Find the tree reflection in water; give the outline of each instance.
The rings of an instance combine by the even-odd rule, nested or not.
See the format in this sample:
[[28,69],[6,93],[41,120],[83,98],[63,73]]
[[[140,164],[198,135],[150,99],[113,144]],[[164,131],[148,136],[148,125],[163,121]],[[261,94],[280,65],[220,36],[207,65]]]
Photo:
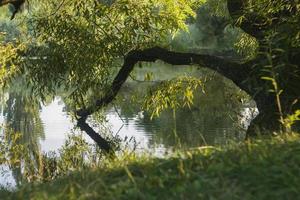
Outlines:
[[[116,105],[120,115],[126,126],[134,121],[136,127],[149,136],[150,146],[163,145],[167,148],[175,147],[177,142],[173,134],[176,123],[176,132],[182,146],[186,148],[199,146],[207,144],[209,145],[224,144],[230,141],[235,140],[239,141],[244,139],[246,128],[242,123],[252,120],[251,113],[245,113],[245,109],[256,107],[246,94],[235,86],[232,82],[221,76],[208,71],[192,69],[189,73],[197,77],[201,77],[207,80],[205,84],[205,95],[200,90],[194,94],[195,96],[194,104],[189,108],[183,108],[176,110],[176,118],[174,119],[172,110],[163,111],[160,116],[150,120],[151,113],[141,110],[141,102],[149,87],[156,84],[155,81],[161,81],[160,76],[151,83],[140,83],[136,87],[137,83],[132,84],[129,82],[122,90],[118,98]],[[169,75],[174,73],[165,66],[160,68],[161,72],[156,74]],[[139,78],[142,79],[140,73],[137,73]],[[162,80],[170,78],[168,77],[163,77]]]
[[[173,118],[173,114],[172,110],[166,110],[158,117],[151,120],[148,112],[141,110],[141,103],[147,90],[154,83],[141,83],[137,86],[128,82],[114,103],[121,118],[123,119],[125,126],[132,126],[139,134],[146,135],[148,142],[148,147],[154,149],[157,145],[166,149],[172,149],[180,141],[181,147],[186,148],[194,147],[204,145],[224,144],[231,140],[243,140],[246,131],[239,129],[241,118],[239,115],[249,106],[240,102],[245,101],[249,101],[248,97],[225,78],[202,70],[193,69],[189,73],[195,76],[206,76],[205,89],[206,93],[196,92],[194,103],[191,108],[185,108],[176,110],[176,118]],[[40,100],[28,97],[20,85],[18,91],[11,90],[2,96],[1,107],[4,120],[4,129],[3,133],[5,140],[9,153],[7,154],[13,161],[17,160],[22,162],[10,162],[10,167],[17,184],[42,178],[52,178],[57,171],[58,162],[56,156],[47,158],[41,153],[40,140],[45,139],[44,127],[40,117],[41,105]],[[78,153],[81,149],[73,145],[71,150],[69,149],[61,154],[68,158],[59,161],[61,171],[80,166],[79,163],[83,162],[84,152]],[[101,126],[105,122],[105,118],[101,117],[94,118],[94,125]],[[163,76],[172,74],[167,67],[159,67]],[[65,102],[65,111],[67,111],[71,102]],[[138,72],[138,78],[141,80],[145,73]],[[45,169],[47,165],[51,166],[50,174],[44,172],[50,169]],[[19,147],[22,152],[13,153]],[[176,73],[184,74],[185,72],[178,70]],[[161,77],[162,81],[171,77]],[[20,137],[16,138],[16,133],[20,133]],[[173,137],[176,130],[177,138]],[[113,112],[111,107],[106,109]],[[85,145],[82,145],[82,149],[86,149]],[[22,150],[20,145],[26,147]],[[147,68],[143,68],[140,70],[147,70]],[[130,136],[130,132],[125,134]],[[73,160],[72,156],[77,158]],[[135,97],[133,101],[132,96]]]
[[27,176],[28,180],[24,180],[24,174],[36,174],[36,171],[41,169],[41,164],[40,140],[44,140],[45,138],[44,128],[40,116],[40,112],[41,106],[40,102],[36,99],[30,98],[26,95],[15,92],[10,92],[3,95],[5,96],[1,103],[2,113],[4,118],[3,127],[3,136],[5,145],[11,151],[7,158],[9,166],[17,185],[19,185],[25,181],[27,181],[30,179],[35,179],[36,177]]

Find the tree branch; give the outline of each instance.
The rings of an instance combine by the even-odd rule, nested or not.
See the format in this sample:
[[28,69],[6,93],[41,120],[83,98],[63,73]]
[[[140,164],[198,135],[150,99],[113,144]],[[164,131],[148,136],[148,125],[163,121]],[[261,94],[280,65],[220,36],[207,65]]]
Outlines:
[[79,116],[78,122],[78,126],[84,131],[97,143],[99,147],[107,152],[111,152],[111,147],[108,141],[103,138],[90,127],[86,122],[87,117],[105,106],[112,102],[120,90],[122,86],[128,78],[134,67],[138,62],[154,62],[158,60],[164,61],[166,63],[174,65],[198,65],[209,68],[213,70],[218,72],[229,79],[231,79],[234,83],[247,92],[248,87],[245,86],[244,82],[250,74],[251,68],[251,64],[228,61],[224,58],[208,55],[203,55],[191,53],[182,53],[170,51],[166,49],[159,47],[155,47],[142,50],[134,50],[127,54],[127,56],[125,57],[123,65],[114,79],[112,84],[110,88],[103,98],[99,99],[91,106],[85,109],[77,110],[75,115]]
[[244,88],[242,82],[247,78],[249,74],[251,69],[247,63],[243,63],[228,61],[224,58],[208,55],[202,55],[191,53],[182,53],[170,51],[166,49],[159,47],[155,47],[142,50],[135,50],[128,53],[124,60],[124,63],[113,81],[112,85],[110,89],[103,98],[96,101],[95,104],[87,108],[76,111],[77,115],[82,118],[85,118],[98,110],[103,107],[109,104],[114,99],[124,83],[127,79],[134,68],[135,64],[139,62],[154,62],[160,60],[172,65],[198,65],[209,68],[220,73],[221,74],[231,80],[242,89],[246,90],[248,89]]
[[79,119],[77,125],[80,129],[84,131],[96,142],[99,147],[107,153],[110,153],[112,150],[112,148],[109,142],[102,137],[96,132],[94,131],[92,127],[89,126],[86,122],[86,117],[85,119],[84,117]]

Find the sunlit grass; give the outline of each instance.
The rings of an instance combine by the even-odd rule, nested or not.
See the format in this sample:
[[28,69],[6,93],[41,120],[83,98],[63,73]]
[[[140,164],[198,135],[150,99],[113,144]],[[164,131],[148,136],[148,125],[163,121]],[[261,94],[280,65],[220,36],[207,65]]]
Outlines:
[[161,159],[145,156],[126,155],[122,160],[117,159],[96,169],[77,172],[50,182],[41,184],[35,183],[23,186],[13,193],[8,194],[7,192],[0,193],[2,199],[114,199],[297,199],[300,194],[300,138],[296,134],[287,136],[241,143],[234,143],[225,147],[209,147],[195,148],[191,150],[182,152],[176,152],[172,157]]

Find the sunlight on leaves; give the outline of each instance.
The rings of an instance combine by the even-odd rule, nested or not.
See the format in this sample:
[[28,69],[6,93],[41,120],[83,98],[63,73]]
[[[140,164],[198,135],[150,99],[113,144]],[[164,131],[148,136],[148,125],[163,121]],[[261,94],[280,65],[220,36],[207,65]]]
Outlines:
[[143,104],[144,109],[151,112],[151,118],[156,117],[154,116],[159,116],[161,112],[169,108],[174,109],[181,107],[188,107],[190,108],[193,103],[194,97],[194,92],[200,91],[204,93],[204,86],[202,80],[193,77],[183,76],[169,81],[165,81],[161,83],[155,88],[150,90],[148,95],[147,95]]

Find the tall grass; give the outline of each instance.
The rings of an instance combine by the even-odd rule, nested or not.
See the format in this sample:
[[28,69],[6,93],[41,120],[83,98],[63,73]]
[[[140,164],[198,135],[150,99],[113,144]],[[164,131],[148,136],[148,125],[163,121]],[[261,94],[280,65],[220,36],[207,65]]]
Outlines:
[[136,156],[132,154],[109,162],[109,164],[92,169],[85,169],[54,180],[46,183],[35,183],[24,185],[12,192],[1,191],[1,199],[106,199],[219,199],[299,199],[300,191],[300,138],[296,135],[286,135],[265,140],[259,140],[242,143],[234,143],[225,147],[205,147],[192,149],[183,152],[179,151],[169,158],[160,159],[147,156]]

